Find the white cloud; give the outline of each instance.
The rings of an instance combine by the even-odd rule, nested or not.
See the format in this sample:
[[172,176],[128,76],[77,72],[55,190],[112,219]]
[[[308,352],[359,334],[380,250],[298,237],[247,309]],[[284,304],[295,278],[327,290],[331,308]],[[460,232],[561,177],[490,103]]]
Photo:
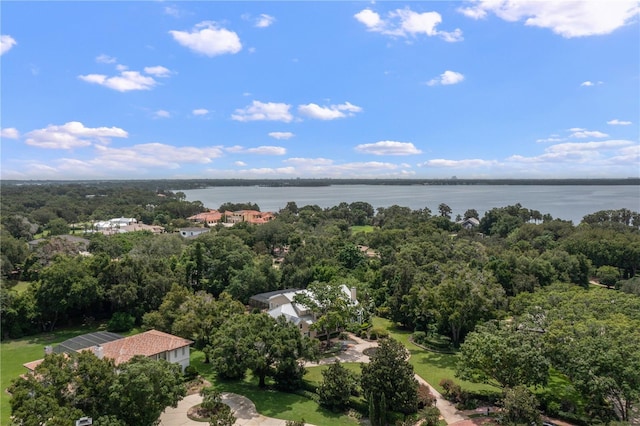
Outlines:
[[635,144],[627,140],[606,140],[608,141],[590,142],[586,142],[578,143],[574,142],[557,144],[547,147],[542,154],[538,156],[528,157],[517,155],[510,156],[507,160],[512,162],[529,164],[534,163],[559,163],[570,169],[574,163],[586,163],[590,161],[601,161],[607,158],[605,154],[610,152],[617,153]]
[[536,142],[539,143],[548,143],[561,142],[567,139],[563,138],[557,137],[556,136],[552,136],[552,137],[541,139],[537,139]]
[[569,137],[576,138],[604,138],[609,136],[608,134],[598,131],[589,131],[585,129],[577,128],[571,128],[573,129],[568,129],[573,132]]
[[243,151],[243,152],[251,154],[264,155],[285,155],[287,150],[283,147],[273,146],[260,146],[253,148],[249,148]]
[[332,165],[334,162],[333,160],[325,158],[309,158],[293,157],[283,161],[283,162],[291,164],[295,166],[304,167],[323,167]]
[[169,112],[165,110],[158,110],[153,113],[154,118],[170,118],[171,116],[170,112]]
[[276,19],[272,16],[266,14],[262,14],[256,19],[255,26],[259,28],[264,28],[268,27],[274,23]]
[[151,166],[156,167],[179,168],[182,163],[205,164],[211,163],[214,158],[219,158],[222,154],[221,147],[180,147],[159,143],[148,143],[146,144],[140,144],[125,148],[111,148],[103,146],[96,146],[98,153],[98,159],[95,160],[108,168],[129,167],[147,167]]
[[365,9],[354,15],[357,20],[365,25],[369,30],[375,31],[383,26],[383,22],[381,19],[379,14],[369,9]]
[[198,108],[200,109],[194,109],[192,112],[193,115],[198,116],[203,116],[208,114],[209,112],[208,110],[203,108]]
[[346,101],[345,103],[336,105],[331,105],[327,107],[323,107],[313,103],[298,106],[299,113],[313,119],[330,120],[352,116],[356,113],[362,111],[362,108],[354,105]]
[[630,121],[624,121],[616,119],[612,119],[614,120],[607,121],[607,124],[612,125],[621,125],[623,126],[630,125],[633,123]]
[[114,137],[121,138],[127,138],[128,134],[125,130],[115,127],[109,127],[90,128],[86,127],[80,122],[73,121],[61,125],[50,125],[43,129],[34,130],[26,134],[26,144],[42,148],[59,149],[70,149],[80,147],[88,146],[97,141],[102,144],[108,143],[110,138]]
[[411,143],[392,141],[380,141],[375,143],[357,145],[355,148],[356,151],[367,154],[380,155],[410,155],[419,154],[422,152]]
[[454,160],[440,159],[431,159],[419,165],[422,166],[434,167],[451,168],[466,168],[487,167],[491,167],[497,164],[497,161],[493,160],[473,159]]
[[157,83],[152,77],[142,75],[139,71],[122,71],[119,76],[108,77],[108,76],[101,74],[91,74],[77,76],[82,80],[91,83],[101,85],[120,92],[124,92],[136,90],[149,90],[154,87]]
[[116,58],[105,54],[100,54],[100,55],[96,57],[95,61],[98,63],[102,63],[107,64],[116,63]]
[[234,120],[243,122],[252,121],[277,121],[290,122],[293,118],[289,111],[290,105],[283,103],[275,103],[271,102],[265,103],[254,100],[251,105],[241,109],[236,109],[234,114],[230,117]]
[[525,25],[551,29],[555,33],[567,38],[608,34],[623,26],[632,22],[640,10],[637,1],[633,0],[599,1],[546,1],[526,0],[522,1],[504,0],[480,0],[467,7],[458,9],[463,15],[476,19],[480,19],[486,17],[488,13],[493,13],[501,19],[511,22],[524,21]]
[[164,11],[165,14],[176,17],[177,18],[181,16],[182,16],[182,12],[177,7],[173,6],[165,6]]
[[147,74],[153,75],[157,77],[167,77],[171,75],[172,73],[170,70],[165,67],[161,66],[155,66],[151,67],[145,67],[143,71]]
[[441,85],[453,85],[462,82],[465,78],[463,74],[453,71],[447,70],[439,76],[425,83],[430,86]]
[[275,139],[282,140],[286,140],[291,138],[295,135],[291,132],[271,132],[267,135]]
[[603,83],[602,81],[598,81],[594,83],[594,82],[588,80],[583,82],[579,85],[582,87],[591,87],[597,85],[602,85]]
[[210,57],[225,54],[233,54],[237,53],[243,48],[238,35],[234,32],[226,29],[218,27],[217,23],[210,21],[205,21],[196,25],[191,32],[173,30],[169,32],[177,42],[195,52]]
[[450,32],[437,30],[437,26],[442,22],[442,16],[437,12],[430,12],[418,13],[413,11],[408,8],[403,9],[397,9],[388,13],[386,19],[381,18],[379,14],[369,9],[365,9],[354,15],[355,19],[365,25],[369,31],[376,32],[394,37],[415,37],[422,34],[430,37],[435,36],[439,36],[448,42],[455,42],[463,40],[462,32],[459,28]]
[[283,147],[273,146],[262,146],[251,148],[246,148],[241,146],[235,145],[237,146],[226,147],[225,151],[236,154],[246,154],[269,155],[285,155],[287,150]]
[[237,161],[233,163],[235,165],[241,167],[246,167],[247,165],[248,164],[242,161]]
[[0,136],[1,138],[14,139],[18,139],[19,137],[19,131],[15,128],[3,128],[1,129],[0,130]]
[[2,55],[10,50],[13,46],[17,44],[17,43],[14,38],[9,35],[1,35],[0,38],[0,55]]

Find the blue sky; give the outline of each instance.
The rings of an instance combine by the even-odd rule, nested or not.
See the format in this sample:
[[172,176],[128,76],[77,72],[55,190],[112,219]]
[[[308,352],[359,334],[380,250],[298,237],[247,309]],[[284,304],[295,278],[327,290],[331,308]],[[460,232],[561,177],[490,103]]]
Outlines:
[[179,2],[11,2],[1,2],[1,172],[1,179],[83,179],[364,177],[369,178],[477,178],[640,177],[640,33],[638,1],[550,1],[484,0],[476,1],[297,2],[293,1]]

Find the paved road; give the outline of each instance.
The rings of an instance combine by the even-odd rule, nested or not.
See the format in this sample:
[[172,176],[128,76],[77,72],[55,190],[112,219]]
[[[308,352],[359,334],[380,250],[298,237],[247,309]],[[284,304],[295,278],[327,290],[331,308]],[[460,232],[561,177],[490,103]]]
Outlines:
[[[258,413],[253,402],[243,396],[230,393],[222,393],[222,401],[231,407],[232,411],[236,417],[236,426],[285,426],[286,421],[267,417]],[[161,416],[160,426],[202,426],[203,423],[190,420],[187,416],[187,412],[191,407],[200,403],[203,399],[196,393],[186,397],[178,403],[178,408],[167,408]],[[369,348],[377,346],[377,342],[366,341],[351,335],[349,339],[355,342],[349,345],[345,351],[341,352],[335,356],[323,359],[316,362],[308,362],[304,365],[309,367],[333,363],[337,358],[342,362],[369,362],[369,357],[363,354],[363,350]],[[436,399],[436,405],[447,424],[453,424],[469,418],[459,411],[437,391],[416,373],[417,382],[427,385]]]

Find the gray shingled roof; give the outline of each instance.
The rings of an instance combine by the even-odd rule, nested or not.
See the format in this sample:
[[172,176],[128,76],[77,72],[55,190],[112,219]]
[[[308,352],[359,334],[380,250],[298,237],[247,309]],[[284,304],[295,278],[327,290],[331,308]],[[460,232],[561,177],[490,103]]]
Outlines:
[[120,335],[112,332],[101,331],[99,332],[89,333],[66,340],[53,348],[53,353],[72,353],[82,349],[89,348],[101,344],[121,339],[124,337]]

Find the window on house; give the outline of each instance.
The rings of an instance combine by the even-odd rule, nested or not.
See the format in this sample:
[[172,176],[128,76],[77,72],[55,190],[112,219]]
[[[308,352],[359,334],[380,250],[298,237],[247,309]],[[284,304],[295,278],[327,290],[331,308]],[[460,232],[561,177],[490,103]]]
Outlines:
[[184,357],[185,353],[185,347],[183,347],[182,350],[182,354]]
[[177,358],[177,349],[175,349],[174,352],[174,358]]

